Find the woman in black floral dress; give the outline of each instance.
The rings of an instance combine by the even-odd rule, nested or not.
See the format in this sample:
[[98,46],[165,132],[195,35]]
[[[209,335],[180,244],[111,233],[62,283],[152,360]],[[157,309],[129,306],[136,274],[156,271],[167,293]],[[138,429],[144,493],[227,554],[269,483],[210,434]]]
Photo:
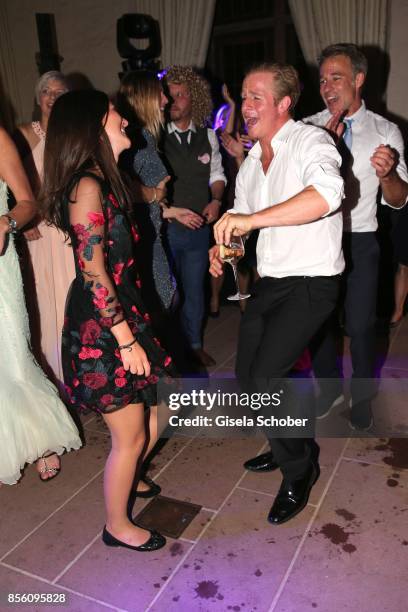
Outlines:
[[112,436],[112,448],[106,465],[104,486],[107,518],[103,534],[105,544],[115,546],[121,545],[138,550],[155,550],[165,544],[165,538],[156,532],[148,533],[128,520],[126,510],[137,462],[145,444],[144,421],[144,406],[156,407],[156,382],[170,373],[171,361],[152,334],[148,316],[138,296],[140,285],[133,257],[134,242],[138,240],[138,233],[128,220],[126,212],[126,193],[116,166],[118,155],[131,144],[124,130],[126,123],[109,103],[106,95],[97,91],[76,91],[67,94],[56,101],[49,121],[44,160],[43,202],[49,221],[70,235],[75,253],[76,274],[67,301],[62,352],[65,384],[74,406],[90,408],[102,414]]

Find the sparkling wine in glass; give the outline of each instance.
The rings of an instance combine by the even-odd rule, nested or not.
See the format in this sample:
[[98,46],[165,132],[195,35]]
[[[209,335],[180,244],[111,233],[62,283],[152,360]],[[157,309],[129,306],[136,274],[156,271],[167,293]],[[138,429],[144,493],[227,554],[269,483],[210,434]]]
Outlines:
[[234,295],[228,296],[227,300],[234,301],[250,298],[250,294],[243,294],[240,292],[237,269],[238,261],[245,255],[244,242],[241,236],[232,235],[230,243],[227,245],[220,245],[220,256],[223,261],[229,263],[232,267],[237,291]]

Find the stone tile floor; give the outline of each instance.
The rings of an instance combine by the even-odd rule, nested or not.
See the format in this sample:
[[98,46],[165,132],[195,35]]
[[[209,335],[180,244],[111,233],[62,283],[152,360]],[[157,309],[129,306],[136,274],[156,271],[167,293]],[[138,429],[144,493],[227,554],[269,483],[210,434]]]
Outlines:
[[[173,436],[154,459],[151,474],[163,489],[163,494],[203,505],[201,511],[179,540],[168,539],[167,547],[152,554],[105,548],[100,539],[104,518],[102,495],[102,472],[110,441],[102,420],[91,415],[83,417],[86,445],[81,451],[64,456],[62,473],[50,483],[40,483],[33,467],[28,467],[19,485],[0,488],[0,610],[13,609],[6,604],[7,593],[48,593],[66,599],[67,603],[15,605],[14,609],[88,611],[119,610],[132,612],[165,611],[305,612],[309,611],[405,612],[408,599],[408,444],[407,438],[383,439],[370,438],[320,439],[321,477],[312,492],[307,508],[288,524],[273,528],[265,519],[280,482],[279,474],[249,474],[242,467],[243,460],[267,448],[263,438],[221,440]],[[231,374],[240,315],[236,307],[224,306],[219,319],[208,322],[205,348],[216,357],[218,363],[211,376]],[[382,375],[403,380],[408,378],[408,318],[392,333]],[[397,408],[401,426],[407,423],[403,405]],[[136,513],[147,502],[137,502]],[[346,371],[350,364],[345,346]]]

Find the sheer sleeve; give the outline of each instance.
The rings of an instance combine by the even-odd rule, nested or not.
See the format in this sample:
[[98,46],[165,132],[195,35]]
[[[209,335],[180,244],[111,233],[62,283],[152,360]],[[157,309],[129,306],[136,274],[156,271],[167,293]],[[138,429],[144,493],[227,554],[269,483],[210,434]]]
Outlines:
[[101,203],[102,197],[100,187],[94,179],[85,177],[80,180],[73,199],[69,204],[69,220],[73,237],[73,244],[76,252],[78,264],[87,288],[92,292],[94,305],[104,326],[110,328],[124,319],[123,310],[118,298],[114,283],[106,267],[105,246],[105,227],[106,221]]

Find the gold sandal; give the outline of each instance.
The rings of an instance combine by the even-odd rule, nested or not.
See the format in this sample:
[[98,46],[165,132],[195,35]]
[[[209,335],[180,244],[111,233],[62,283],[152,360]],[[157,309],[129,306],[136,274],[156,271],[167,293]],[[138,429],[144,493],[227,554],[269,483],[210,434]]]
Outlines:
[[[56,468],[57,467],[50,467],[45,460],[53,456],[58,457],[57,453],[53,452],[48,453],[44,453],[37,461],[37,466],[39,461],[43,461],[43,466],[38,470],[39,474],[39,477],[42,482],[46,482],[56,477],[59,473],[61,469],[60,467]],[[49,474],[48,478],[43,478],[41,474]]]

